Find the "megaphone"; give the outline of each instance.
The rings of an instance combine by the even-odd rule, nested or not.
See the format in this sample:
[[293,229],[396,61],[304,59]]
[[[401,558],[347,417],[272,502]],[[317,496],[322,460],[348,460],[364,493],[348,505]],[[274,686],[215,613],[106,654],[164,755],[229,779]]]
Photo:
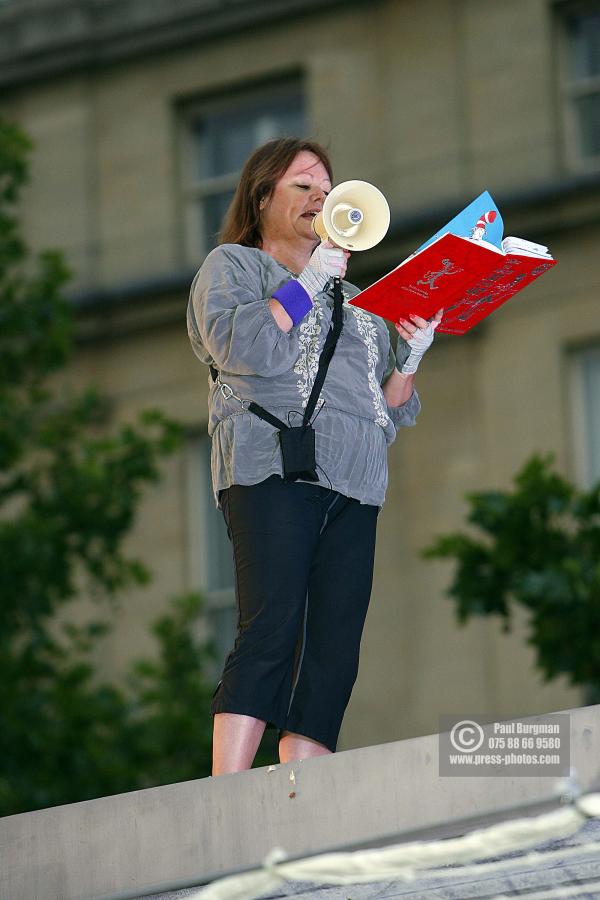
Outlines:
[[313,220],[312,225],[316,236],[322,240],[329,240],[341,248],[351,250],[366,250],[378,244],[388,231],[390,220],[390,210],[386,198],[378,188],[368,182],[357,180],[342,182],[332,190],[327,197],[322,210]]

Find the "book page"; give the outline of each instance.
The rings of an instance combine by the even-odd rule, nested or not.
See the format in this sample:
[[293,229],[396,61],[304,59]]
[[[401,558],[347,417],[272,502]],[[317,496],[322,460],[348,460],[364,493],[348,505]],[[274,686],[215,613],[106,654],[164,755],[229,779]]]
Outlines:
[[524,239],[512,236],[508,236],[503,240],[502,245],[504,252],[508,254],[535,256],[551,259],[553,259],[547,247]]

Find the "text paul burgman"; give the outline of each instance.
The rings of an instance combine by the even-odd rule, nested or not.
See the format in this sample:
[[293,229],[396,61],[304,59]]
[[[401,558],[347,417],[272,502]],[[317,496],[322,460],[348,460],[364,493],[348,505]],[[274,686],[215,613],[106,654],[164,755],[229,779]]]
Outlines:
[[494,734],[560,734],[560,729],[559,723],[546,722],[538,723],[516,722],[503,722],[501,723],[494,723]]

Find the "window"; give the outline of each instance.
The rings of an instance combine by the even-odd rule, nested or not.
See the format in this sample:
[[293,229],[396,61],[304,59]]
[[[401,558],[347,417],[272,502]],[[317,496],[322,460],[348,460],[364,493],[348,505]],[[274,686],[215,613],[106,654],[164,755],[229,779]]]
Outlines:
[[563,16],[562,78],[568,155],[570,165],[581,170],[592,170],[600,168],[600,3],[589,3],[569,4]]
[[577,352],[573,357],[572,376],[573,441],[575,456],[576,474],[583,487],[588,488],[600,481],[600,345]]
[[183,167],[183,187],[186,216],[186,252],[188,259],[196,263],[199,256],[206,253],[215,246],[223,217],[235,190],[241,168],[249,155],[255,148],[269,139],[289,135],[303,136],[305,132],[305,118],[303,97],[299,81],[295,79],[272,86],[205,101],[186,108],[184,112]]
[[214,675],[220,674],[227,654],[232,648],[237,626],[237,608],[235,599],[233,562],[231,546],[221,511],[216,508],[212,490],[210,466],[211,440],[207,434],[189,439],[187,450],[187,475],[188,551],[188,579],[191,589],[200,591],[206,600],[203,634],[210,634],[216,646],[217,656]]

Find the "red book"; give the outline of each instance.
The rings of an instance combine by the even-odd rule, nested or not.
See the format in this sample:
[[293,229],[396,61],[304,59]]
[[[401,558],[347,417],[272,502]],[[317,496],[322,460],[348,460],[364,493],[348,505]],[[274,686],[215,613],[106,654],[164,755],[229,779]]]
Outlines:
[[499,247],[484,240],[461,236],[447,232],[426,245],[385,276],[366,289],[349,302],[395,323],[413,313],[428,319],[440,309],[444,309],[443,320],[437,331],[452,334],[464,334],[501,305],[557,263],[544,247],[516,238],[506,238]]

